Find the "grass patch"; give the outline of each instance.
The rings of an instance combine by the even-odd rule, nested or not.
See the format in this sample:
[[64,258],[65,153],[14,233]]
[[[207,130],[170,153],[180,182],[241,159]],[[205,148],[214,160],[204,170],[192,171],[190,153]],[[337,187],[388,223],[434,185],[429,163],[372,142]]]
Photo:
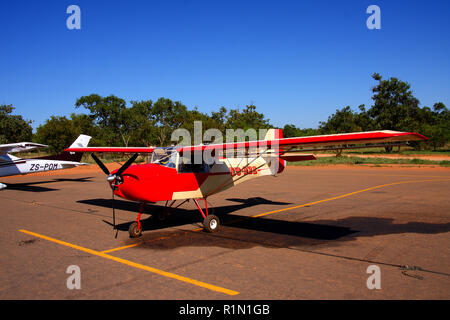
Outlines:
[[450,156],[450,150],[440,150],[436,151],[426,150],[400,150],[399,152],[395,149],[391,152],[387,152],[383,149],[362,149],[360,150],[345,150],[344,149],[343,154],[350,154],[348,155],[355,154],[361,155],[368,154],[366,155],[379,154],[383,154],[390,155],[388,154],[405,155],[439,155]]
[[[400,147],[400,151],[398,151],[398,147],[394,147],[391,152],[386,152],[385,148],[381,147],[371,147],[355,149],[351,149],[343,150],[343,154],[353,155],[351,154],[362,155],[366,154],[368,155],[383,154],[390,155],[388,154],[407,155],[415,154],[420,155],[444,155],[450,156],[450,149],[447,147],[442,148],[435,151],[431,150],[415,150],[411,147],[407,146]],[[333,153],[333,151],[320,151],[319,153]]]

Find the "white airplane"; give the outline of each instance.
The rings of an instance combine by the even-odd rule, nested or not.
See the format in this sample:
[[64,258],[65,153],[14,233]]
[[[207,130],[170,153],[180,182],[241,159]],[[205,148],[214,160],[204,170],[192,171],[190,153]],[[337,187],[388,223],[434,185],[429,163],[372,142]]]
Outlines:
[[[85,164],[80,162],[83,152],[69,152],[65,151],[60,154],[26,159],[19,158],[9,154],[9,153],[26,152],[40,148],[44,148],[48,146],[30,142],[19,142],[21,143],[4,144],[0,144],[0,177],[15,175],[22,175],[32,173],[65,169],[74,167]],[[80,135],[70,147],[71,148],[80,148],[87,147],[91,137],[86,135]],[[7,184],[0,183],[0,190],[6,188]]]

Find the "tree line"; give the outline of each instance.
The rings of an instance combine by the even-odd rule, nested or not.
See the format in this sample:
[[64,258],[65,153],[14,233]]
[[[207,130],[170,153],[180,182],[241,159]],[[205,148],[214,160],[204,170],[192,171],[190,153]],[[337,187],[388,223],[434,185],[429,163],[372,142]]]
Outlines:
[[[202,131],[212,128],[219,129],[225,137],[225,129],[266,129],[274,127],[264,114],[258,112],[253,104],[247,105],[242,109],[228,109],[223,106],[209,114],[201,112],[196,108],[190,109],[180,102],[161,97],[155,102],[151,100],[131,101],[128,105],[125,100],[113,95],[103,97],[96,93],[76,99],[75,108],[85,108],[89,113],[73,113],[69,116],[52,116],[36,129],[36,134],[32,132],[31,121],[25,120],[19,115],[12,115],[14,107],[10,105],[0,105],[0,143],[10,143],[24,141],[32,141],[49,145],[51,152],[59,152],[72,143],[80,133],[92,136],[91,145],[102,146],[167,146],[172,144],[171,137],[172,130],[183,128],[194,134],[194,121],[202,121]],[[364,131],[383,130],[413,131],[421,133],[431,140],[427,143],[414,144],[415,148],[431,148],[435,150],[446,145],[450,140],[450,112],[442,102],[435,103],[432,108],[426,106],[420,108],[418,99],[414,97],[410,84],[393,77],[385,80],[377,72],[371,76],[377,83],[372,89],[373,105],[366,109],[365,105],[359,105],[355,111],[349,105],[339,109],[325,121],[320,122],[318,128],[299,128],[292,124],[287,124],[282,128],[284,137],[289,137]]]

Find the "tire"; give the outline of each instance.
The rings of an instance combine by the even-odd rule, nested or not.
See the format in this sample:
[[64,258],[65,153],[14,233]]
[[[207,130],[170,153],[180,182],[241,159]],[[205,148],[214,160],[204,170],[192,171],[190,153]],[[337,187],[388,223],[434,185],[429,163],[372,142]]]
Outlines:
[[210,214],[204,219],[203,223],[204,231],[212,233],[218,231],[218,230],[220,226],[220,221],[218,217]]
[[130,238],[136,238],[141,236],[142,234],[142,224],[140,229],[139,226],[137,222],[133,222],[129,227],[129,232]]

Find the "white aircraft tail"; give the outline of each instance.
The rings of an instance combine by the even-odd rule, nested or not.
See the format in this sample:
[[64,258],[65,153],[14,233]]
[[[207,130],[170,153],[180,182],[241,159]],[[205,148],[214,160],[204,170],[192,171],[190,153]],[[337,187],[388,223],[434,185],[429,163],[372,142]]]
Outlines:
[[[71,152],[63,151],[62,153],[55,155],[48,156],[44,157],[40,157],[40,159],[54,160],[69,161],[76,162],[80,162],[83,154],[83,152]],[[91,138],[90,136],[84,135],[82,134],[74,141],[70,147],[72,148],[81,147],[87,147],[89,142]]]
[[85,135],[81,134],[70,146],[70,148],[78,148],[87,147],[91,138],[90,136]]

